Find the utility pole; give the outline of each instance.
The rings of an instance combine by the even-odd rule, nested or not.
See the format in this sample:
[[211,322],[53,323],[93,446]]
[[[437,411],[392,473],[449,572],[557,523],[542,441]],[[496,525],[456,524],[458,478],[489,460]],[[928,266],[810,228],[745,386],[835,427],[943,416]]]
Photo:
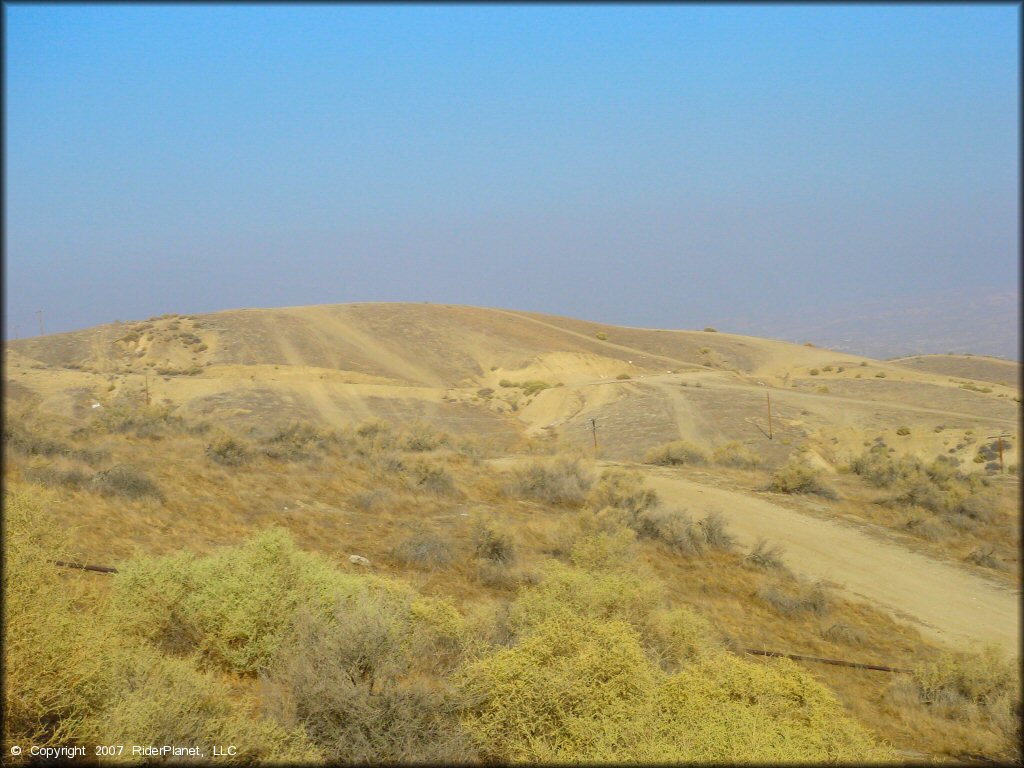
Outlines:
[[596,455],[598,448],[597,434],[596,427],[596,419],[592,418],[591,420],[592,426],[593,441],[594,445],[595,455]]
[[19,339],[19,335],[18,326],[17,324],[14,324],[14,330],[15,340]]
[[36,314],[37,314],[40,330],[40,336],[44,335],[43,316],[43,310],[37,310]]
[[1003,454],[1003,437],[1010,437],[1010,434],[1002,433],[995,436],[989,436],[985,439],[998,439],[998,451],[1000,467],[1000,473],[1003,473],[1004,469]]

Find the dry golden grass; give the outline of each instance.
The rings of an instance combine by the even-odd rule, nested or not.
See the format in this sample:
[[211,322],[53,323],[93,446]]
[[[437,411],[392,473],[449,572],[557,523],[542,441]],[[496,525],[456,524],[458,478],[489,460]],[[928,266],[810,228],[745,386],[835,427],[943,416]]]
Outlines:
[[833,480],[843,499],[836,507],[842,514],[883,526],[899,534],[912,547],[956,561],[980,573],[1008,584],[1016,585],[1020,535],[1018,483],[1003,477],[965,474],[949,460],[940,455],[930,462],[904,457],[895,457],[883,451],[873,450],[856,457],[846,473],[842,473]]
[[[745,552],[712,545],[724,533],[698,509],[691,516],[662,509],[625,474],[611,472],[590,486],[592,468],[583,462],[543,461],[557,471],[517,476],[482,464],[479,448],[414,425],[407,430],[378,423],[329,432],[288,425],[266,434],[227,433],[249,450],[247,463],[223,464],[207,450],[225,435],[151,413],[127,414],[125,430],[93,424],[74,431],[38,414],[18,413],[8,419],[22,443],[8,441],[5,479],[15,487],[49,486],[46,504],[55,528],[75,520],[74,546],[66,559],[119,566],[131,557],[213,552],[276,526],[288,531],[300,549],[322,554],[326,566],[351,576],[382,575],[404,580],[422,596],[450,599],[481,644],[507,642],[541,620],[546,602],[576,606],[577,614],[623,615],[662,669],[674,669],[705,643],[687,637],[717,637],[723,648],[756,647],[904,666],[939,658],[938,650],[911,628],[862,603],[851,602],[822,585],[803,585],[783,570],[744,566]],[[1010,753],[1008,732],[992,725],[1001,717],[951,709],[942,712],[901,690],[889,676],[873,672],[807,665],[802,676],[825,683],[852,716],[876,736],[900,748],[937,756],[973,752],[1001,758]],[[153,480],[163,497],[103,496],[88,484],[67,481],[73,470],[88,478],[117,464],[129,464]],[[271,686],[280,712],[297,712],[294,689],[320,672],[293,659]],[[437,706],[437,688],[411,686],[394,699],[395,712]],[[572,581],[573,568],[601,574],[603,565],[627,554],[633,564],[634,582],[611,574]],[[841,506],[889,511],[869,501],[850,500],[848,488],[865,486],[858,477],[840,476]],[[407,731],[394,731],[388,749],[399,759],[420,748]],[[763,484],[766,473],[741,469],[721,469],[722,477],[737,483]],[[105,577],[75,573],[57,577],[51,573],[50,583],[83,586]],[[705,617],[699,628],[670,618],[673,609]],[[255,683],[240,682],[246,702],[261,699]],[[664,582],[665,594],[648,600],[645,584]],[[223,658],[229,645],[204,647],[207,659]],[[703,522],[702,545],[688,538],[697,522]],[[281,745],[286,737],[275,731],[260,743]],[[348,562],[350,554],[369,558],[369,568]],[[26,711],[45,712],[49,704],[29,702]],[[84,606],[102,597],[102,589],[84,596]],[[221,685],[224,680],[202,678],[195,686]],[[629,596],[624,614],[615,607],[622,593]],[[364,705],[352,697],[338,701],[358,709]],[[529,594],[546,596],[531,610]],[[280,636],[280,647],[297,641]],[[521,608],[508,608],[519,594]],[[427,733],[438,723],[423,721]]]

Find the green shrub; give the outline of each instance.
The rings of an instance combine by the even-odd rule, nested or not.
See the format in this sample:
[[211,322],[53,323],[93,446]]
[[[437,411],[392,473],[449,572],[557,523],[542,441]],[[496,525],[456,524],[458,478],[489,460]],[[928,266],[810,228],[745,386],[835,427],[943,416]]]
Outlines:
[[83,621],[68,582],[48,560],[58,559],[73,560],[64,528],[45,507],[51,496],[37,489],[7,487],[4,492],[3,585],[4,609],[4,743],[34,744],[41,747],[65,744],[82,737],[83,724],[91,713],[102,707],[107,690],[101,683],[107,659],[102,650],[107,639],[105,631],[94,621]]
[[635,560],[635,544],[636,533],[629,529],[619,526],[611,530],[597,531],[579,537],[572,548],[570,556],[572,563],[577,567],[593,572],[619,570]]
[[313,613],[328,614],[338,600],[369,592],[401,592],[396,584],[369,576],[341,574],[319,556],[300,551],[285,531],[273,528],[236,547],[226,548],[200,559],[188,553],[165,558],[140,558],[123,565],[115,583],[114,606],[124,632],[152,643],[170,653],[183,654],[197,653],[203,663],[220,669],[250,675],[269,668],[299,606]]
[[667,466],[702,464],[706,462],[706,455],[700,449],[685,441],[680,440],[669,443],[659,447],[650,449],[644,456],[643,463]]
[[678,606],[673,608],[659,610],[652,614],[647,624],[650,639],[647,651],[653,657],[660,668],[665,671],[678,671],[682,665],[723,649],[724,645],[719,634],[706,619],[694,610],[686,606]]
[[896,434],[900,436],[906,436],[910,435],[911,431],[908,426],[901,426],[896,430]]
[[631,378],[630,374],[626,373],[621,373],[616,376],[617,381],[618,380],[630,380]]
[[596,332],[595,335],[596,338],[603,341],[608,339],[608,335],[606,333],[602,332]]
[[826,687],[790,660],[783,659],[767,664],[741,659],[722,652],[709,654],[684,667],[657,689],[651,720],[634,720],[637,731],[644,734],[645,747],[638,759],[644,762],[734,763],[739,762],[777,763],[868,762],[894,759],[895,754],[888,746],[879,743],[845,713],[842,705]]
[[875,374],[876,379],[877,378],[886,378],[887,374],[883,371],[880,371]]
[[466,666],[460,678],[467,706],[463,720],[485,761],[682,763],[686,762],[779,762],[884,759],[895,756],[845,715],[842,706],[828,690],[791,662],[768,665],[739,659],[721,651],[708,651],[682,664],[678,673],[668,676],[649,662],[634,630],[626,623],[567,616],[542,623],[514,648],[505,649]]
[[815,368],[813,368],[809,370],[809,375],[812,376],[818,376],[820,373],[819,369]]
[[958,698],[978,704],[992,703],[1006,696],[1020,697],[1017,666],[997,647],[989,646],[978,652],[944,651],[936,659],[915,664],[913,668],[913,679],[922,701],[932,703]]
[[[623,756],[594,747],[597,734],[622,732],[631,719],[636,717],[657,681],[653,667],[649,664],[634,632],[623,622],[564,616],[543,622],[514,648],[502,650],[469,665],[460,675],[462,697],[469,703],[462,718],[484,761],[594,762]],[[613,746],[625,747],[621,740]]]
[[630,569],[633,563],[623,552],[629,542],[617,535],[596,536],[589,542],[578,542],[574,550],[574,562],[596,568],[588,570],[554,561],[546,562],[540,571],[538,584],[523,590],[509,609],[509,624],[521,636],[531,628],[551,619],[569,616],[580,616],[603,621],[625,621],[638,628],[646,628],[651,613],[664,601],[664,589],[661,584]]
[[225,761],[248,763],[258,760],[307,761],[319,759],[320,754],[307,743],[301,728],[288,729],[251,716],[252,704],[216,676],[197,670],[189,657],[172,658],[139,641],[138,635],[122,632],[121,615],[99,599],[83,597],[49,561],[53,559],[77,559],[66,551],[59,527],[42,506],[46,496],[8,491],[5,497],[5,638],[4,741],[42,746],[122,743],[194,745],[235,744],[238,752]]
[[506,487],[506,492],[514,496],[531,499],[550,504],[575,506],[583,503],[593,482],[592,475],[580,460],[559,457],[549,462],[535,461],[524,467],[518,467],[513,471],[512,480]]
[[791,462],[779,469],[773,474],[767,490],[775,492],[791,494],[814,494],[830,499],[838,499],[838,493],[822,479],[820,472],[808,466],[795,462]]

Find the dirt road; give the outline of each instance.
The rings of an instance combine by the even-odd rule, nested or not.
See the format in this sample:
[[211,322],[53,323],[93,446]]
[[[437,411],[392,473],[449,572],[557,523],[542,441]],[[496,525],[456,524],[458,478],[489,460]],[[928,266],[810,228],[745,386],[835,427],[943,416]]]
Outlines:
[[997,643],[1013,653],[1018,651],[1020,601],[1017,593],[950,565],[867,535],[844,522],[813,518],[758,498],[680,478],[665,470],[642,469],[648,483],[668,505],[684,507],[699,517],[706,510],[718,509],[728,522],[728,528],[742,546],[749,547],[760,537],[785,546],[784,562],[795,572],[841,584],[846,591],[893,611],[904,619],[911,618],[921,631],[948,645],[961,646],[973,641]]

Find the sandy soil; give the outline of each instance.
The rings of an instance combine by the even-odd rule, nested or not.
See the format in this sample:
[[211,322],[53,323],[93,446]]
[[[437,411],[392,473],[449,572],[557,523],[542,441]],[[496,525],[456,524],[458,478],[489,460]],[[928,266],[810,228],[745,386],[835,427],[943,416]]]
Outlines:
[[[627,328],[540,314],[447,305],[370,303],[220,312],[201,316],[171,316],[13,342],[6,345],[8,397],[40,396],[40,407],[71,417],[93,401],[106,402],[123,395],[140,398],[147,381],[154,402],[169,402],[184,412],[253,422],[306,419],[339,425],[376,417],[429,418],[441,429],[556,437],[582,449],[592,444],[591,419],[596,419],[604,458],[635,461],[654,445],[684,438],[709,450],[730,441],[741,441],[773,465],[783,462],[798,445],[807,444],[831,463],[846,460],[881,435],[900,452],[912,452],[924,458],[953,452],[969,470],[982,440],[1003,431],[1006,465],[1018,464],[1016,390],[994,383],[989,392],[961,388],[961,381],[899,361],[874,361],[830,350],[722,333]],[[967,356],[954,359],[959,371],[982,378],[993,364],[1009,370],[1007,362]],[[500,383],[540,380],[552,387],[532,395]],[[772,394],[775,440],[767,440],[766,391]],[[904,425],[911,429],[910,437],[889,434]],[[933,363],[943,355],[917,359]]]
[[667,470],[642,467],[648,483],[666,503],[701,513],[717,508],[728,522],[728,529],[745,549],[761,538],[785,546],[784,561],[794,572],[836,583],[849,593],[888,609],[905,620],[911,618],[924,633],[953,646],[975,641],[996,643],[1015,654],[1019,646],[1020,595],[960,569],[868,535],[846,523],[812,518],[763,499],[684,479]]

